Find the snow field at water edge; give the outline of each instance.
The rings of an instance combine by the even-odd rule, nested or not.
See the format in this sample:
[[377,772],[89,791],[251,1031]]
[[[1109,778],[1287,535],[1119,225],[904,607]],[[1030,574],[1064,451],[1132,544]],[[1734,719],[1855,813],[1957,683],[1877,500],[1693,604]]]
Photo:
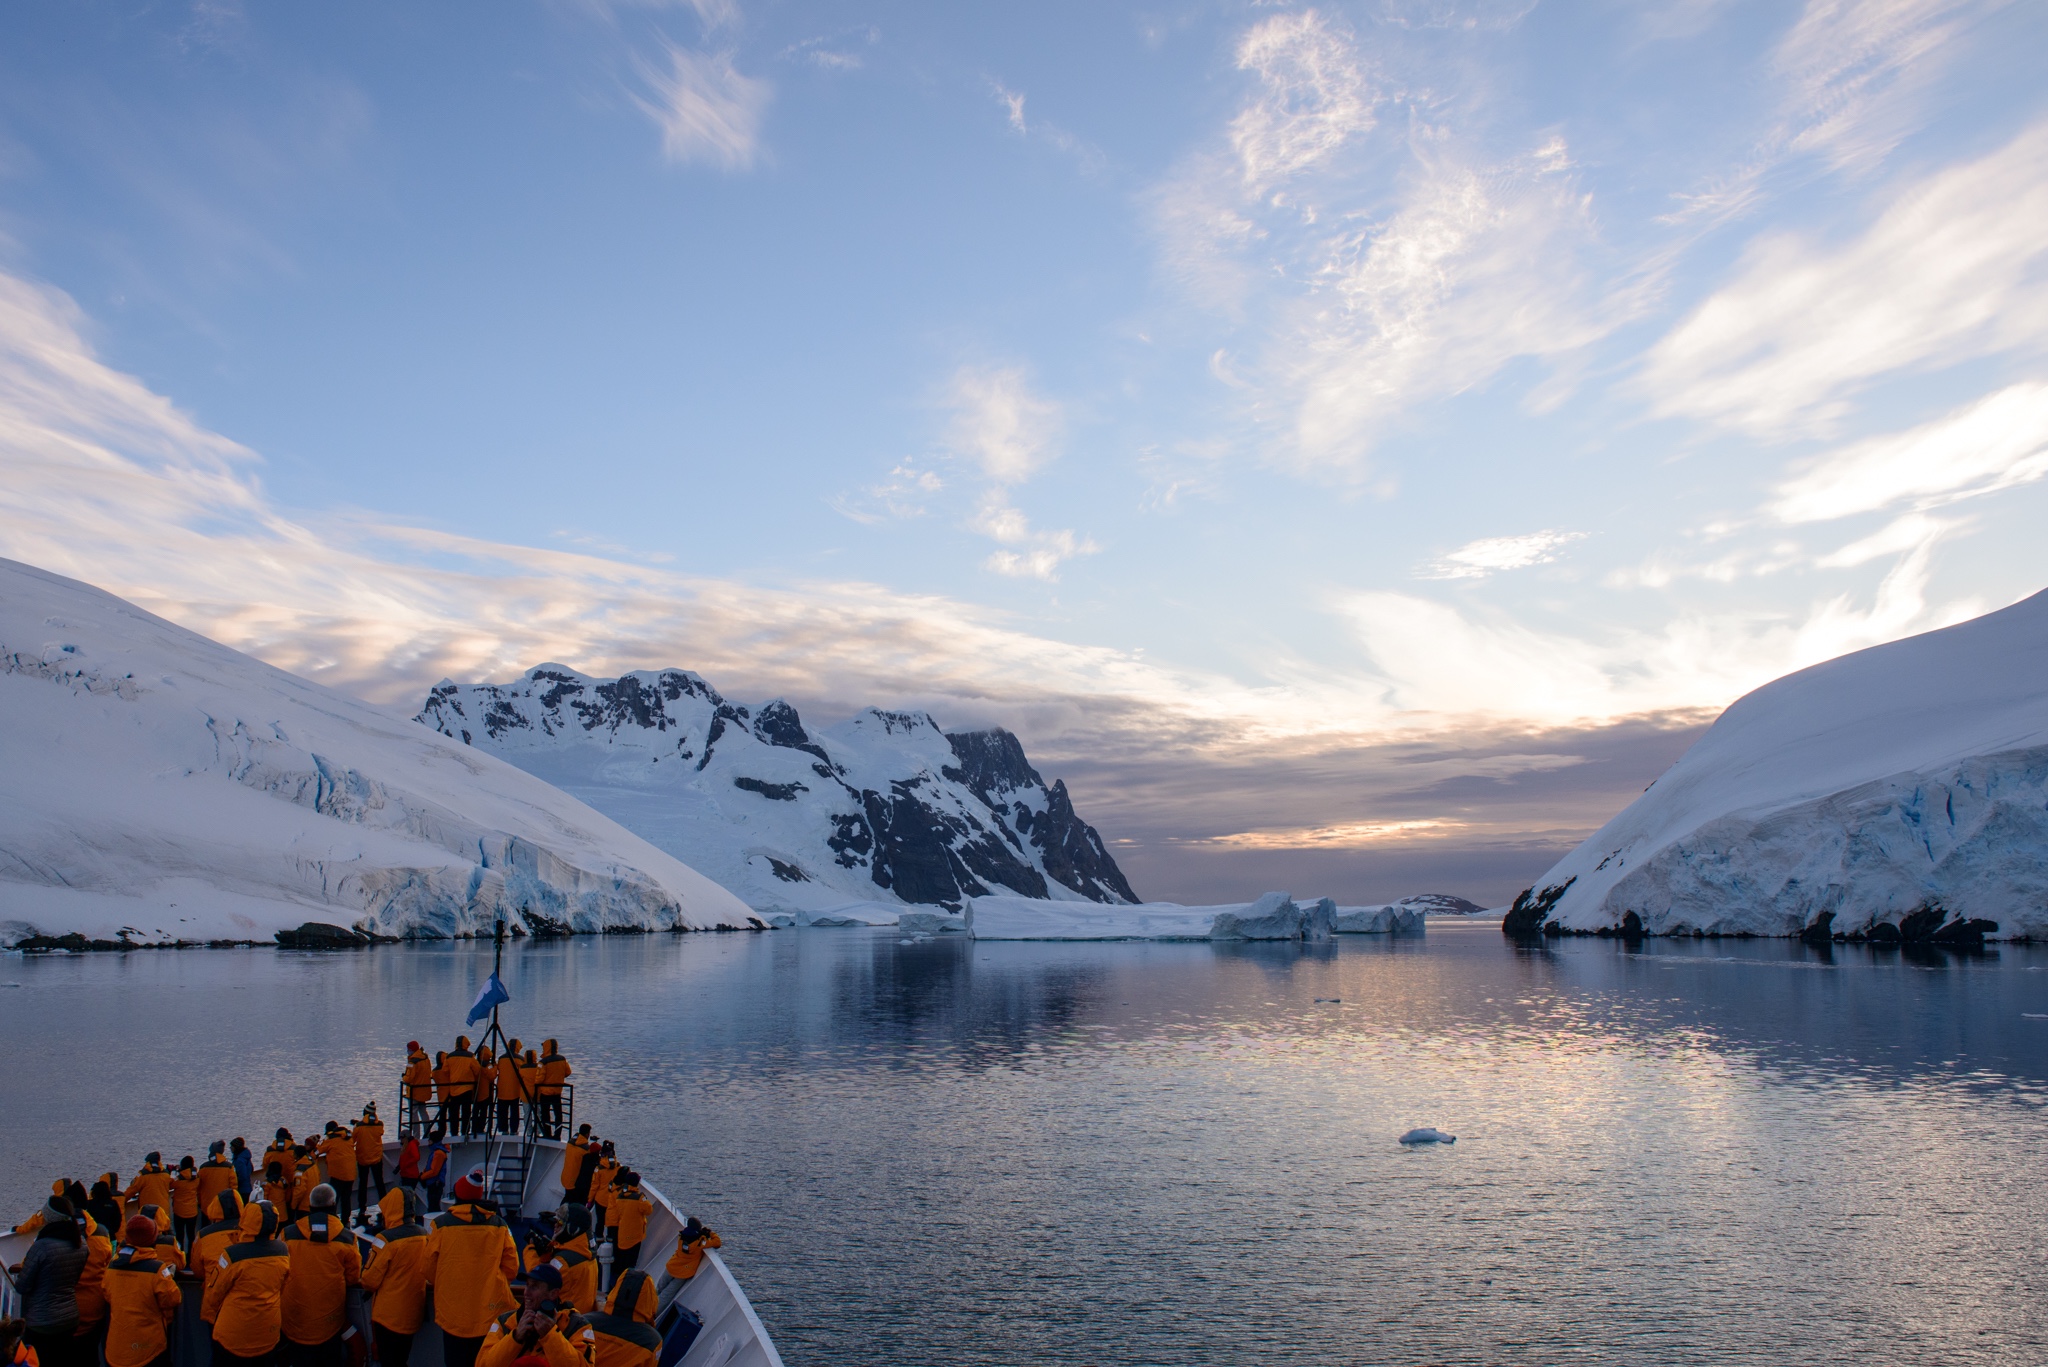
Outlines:
[[1506,922],[1510,929],[1619,930],[1632,913],[1648,934],[1745,934],[1886,940],[2035,938],[2048,935],[2048,592],[1971,621],[1848,655],[1779,679],[1731,704],[1704,737],[1634,802],[1536,882]]
[[0,944],[70,934],[136,944],[269,939],[310,920],[342,924],[385,936],[447,936],[488,931],[497,917],[534,930],[668,929],[750,925],[748,908],[722,888],[582,803],[513,767],[405,719],[257,661],[87,585],[10,561],[0,561]]

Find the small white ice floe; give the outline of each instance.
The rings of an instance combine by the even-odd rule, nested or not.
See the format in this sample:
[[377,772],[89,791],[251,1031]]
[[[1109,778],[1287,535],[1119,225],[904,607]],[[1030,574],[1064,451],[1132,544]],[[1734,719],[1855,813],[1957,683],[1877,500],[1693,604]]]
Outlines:
[[1432,1127],[1420,1127],[1409,1131],[1402,1135],[1398,1142],[1403,1145],[1415,1145],[1445,1143],[1456,1143],[1456,1136],[1443,1132]]

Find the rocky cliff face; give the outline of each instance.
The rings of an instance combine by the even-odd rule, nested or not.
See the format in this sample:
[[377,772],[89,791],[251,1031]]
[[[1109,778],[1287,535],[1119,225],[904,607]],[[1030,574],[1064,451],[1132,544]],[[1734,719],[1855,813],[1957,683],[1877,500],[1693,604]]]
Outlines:
[[509,685],[437,685],[417,720],[548,780],[701,870],[763,912],[816,912],[849,902],[878,900],[959,908],[966,897],[1006,892],[1036,898],[1124,903],[1138,900],[1096,831],[1080,819],[1062,782],[1046,786],[1014,735],[1000,729],[946,734],[928,714],[871,710],[815,735],[786,701],[734,704],[689,670],[640,671],[607,681],[549,663]]

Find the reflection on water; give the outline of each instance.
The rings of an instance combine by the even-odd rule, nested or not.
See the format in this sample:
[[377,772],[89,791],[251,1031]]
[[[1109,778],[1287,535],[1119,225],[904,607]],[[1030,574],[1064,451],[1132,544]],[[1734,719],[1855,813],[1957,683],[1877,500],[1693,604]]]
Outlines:
[[[2048,1359],[2040,1230],[2048,1213],[2048,952],[2013,946],[1967,955],[1732,941],[1506,943],[1491,926],[1435,924],[1426,942],[1345,939],[1332,946],[913,944],[866,931],[607,939],[509,949],[512,1032],[563,1037],[589,1118],[648,1176],[724,1232],[731,1261],[791,1362],[1010,1363],[2040,1362]],[[304,1127],[392,1096],[403,1041],[451,1039],[488,963],[488,948],[428,945],[333,956],[218,950],[0,961],[0,1020],[13,1047],[1,1087],[0,1194],[25,1213],[53,1174],[135,1168],[144,1149],[200,1153],[210,1137]],[[1405,1152],[1393,1137],[1420,1124],[1458,1134],[1456,1146]]]

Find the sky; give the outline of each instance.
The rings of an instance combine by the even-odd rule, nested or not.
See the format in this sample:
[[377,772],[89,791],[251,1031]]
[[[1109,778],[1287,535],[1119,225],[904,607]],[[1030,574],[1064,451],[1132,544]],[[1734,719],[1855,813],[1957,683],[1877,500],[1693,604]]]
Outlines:
[[739,700],[785,697],[822,724],[869,705],[928,708],[948,729],[1005,724],[1104,835],[1143,896],[1209,902],[1279,887],[1352,903],[1438,889],[1500,904],[1649,784],[1734,697],[1795,668],[2005,606],[2048,582],[2048,7],[1991,0],[1446,0],[984,5],[722,0],[327,6],[80,2],[0,7],[0,554],[89,581],[271,662],[408,713],[438,678],[502,681],[549,660],[591,672],[690,667]]

